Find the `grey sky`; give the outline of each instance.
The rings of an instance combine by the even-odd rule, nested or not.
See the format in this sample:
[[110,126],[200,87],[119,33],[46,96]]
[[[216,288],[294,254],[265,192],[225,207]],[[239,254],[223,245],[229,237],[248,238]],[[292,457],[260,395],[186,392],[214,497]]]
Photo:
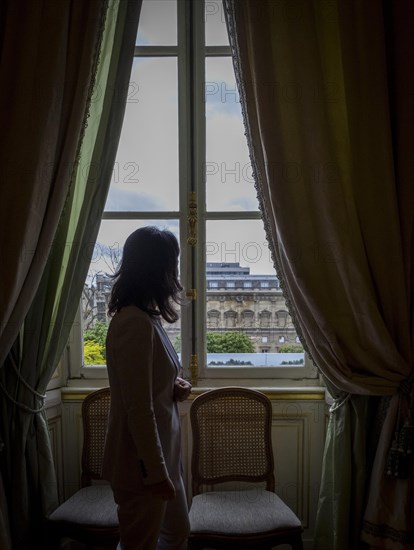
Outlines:
[[[161,210],[178,210],[178,119],[177,64],[175,58],[147,58],[134,60],[124,123],[106,210]],[[258,210],[252,174],[231,58],[208,58],[206,64],[206,136],[207,210]],[[238,221],[212,221],[207,223],[207,261],[237,261],[250,267],[252,273],[274,273],[270,259],[261,220]],[[137,43],[155,45],[168,45],[176,43],[174,11],[176,0],[146,0],[143,4]],[[130,232],[140,226],[150,224],[150,221],[107,221],[103,221],[97,241],[108,246],[121,246]],[[206,1],[206,36],[208,44],[223,44],[227,32],[220,2]],[[157,225],[171,229],[178,235],[178,221],[157,221]],[[101,269],[101,261],[97,253],[91,269]]]

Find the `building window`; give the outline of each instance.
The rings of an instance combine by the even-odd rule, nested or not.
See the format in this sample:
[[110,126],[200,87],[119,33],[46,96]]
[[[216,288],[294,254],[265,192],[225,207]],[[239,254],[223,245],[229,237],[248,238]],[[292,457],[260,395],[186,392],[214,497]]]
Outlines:
[[254,312],[250,310],[246,310],[242,312],[241,316],[242,322],[242,326],[246,328],[250,328],[254,326]]
[[262,310],[260,314],[260,325],[262,328],[266,328],[270,327],[271,319],[271,312],[266,310]]
[[227,311],[224,313],[225,327],[227,329],[231,329],[236,328],[237,324],[237,313],[234,311]]
[[[122,255],[122,247],[128,235],[140,226],[153,225],[171,230],[181,242],[180,277],[185,289],[197,289],[197,299],[181,307],[180,322],[165,326],[171,340],[181,355],[184,372],[188,375],[191,356],[197,355],[200,378],[217,376],[217,371],[208,367],[207,331],[236,332],[248,342],[253,354],[261,355],[260,339],[254,331],[255,322],[267,331],[277,330],[281,324],[274,307],[284,301],[270,256],[257,200],[223,10],[220,0],[215,0],[216,10],[208,9],[212,2],[171,0],[164,2],[143,1],[123,127],[111,183],[93,258],[85,285],[82,307],[84,327],[93,330],[98,320],[107,324],[105,312],[112,285],[111,278]],[[189,212],[197,206],[196,245],[189,246]],[[266,366],[277,367],[276,349],[267,347],[267,351],[275,353],[274,363],[267,362]],[[282,368],[279,376],[287,376],[288,369]],[[259,288],[267,289],[258,301]],[[239,361],[237,348],[232,354]]]
[[287,325],[288,316],[288,312],[284,310],[280,310],[276,312],[276,322],[277,326],[281,328],[285,328]]
[[207,322],[208,328],[216,329],[219,328],[220,324],[220,319],[221,315],[219,311],[215,310],[210,310],[208,313],[208,324]]

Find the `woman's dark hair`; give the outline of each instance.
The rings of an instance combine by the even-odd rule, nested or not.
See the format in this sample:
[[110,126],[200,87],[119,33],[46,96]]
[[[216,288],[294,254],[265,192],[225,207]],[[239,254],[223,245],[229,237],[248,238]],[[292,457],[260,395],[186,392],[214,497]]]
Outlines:
[[109,314],[113,315],[125,306],[134,305],[152,315],[161,315],[167,322],[172,323],[178,319],[178,315],[173,306],[172,301],[180,305],[180,293],[183,288],[178,279],[178,267],[179,245],[175,235],[167,230],[161,230],[156,227],[149,226],[135,230],[127,239],[124,246],[122,260],[116,272],[113,276],[115,282],[113,286],[108,307]]

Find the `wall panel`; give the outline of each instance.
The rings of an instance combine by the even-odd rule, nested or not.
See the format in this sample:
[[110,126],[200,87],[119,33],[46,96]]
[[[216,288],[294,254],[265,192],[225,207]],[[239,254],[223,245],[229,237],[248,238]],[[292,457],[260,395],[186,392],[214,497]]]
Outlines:
[[[319,388],[279,390],[266,388],[262,390],[271,399],[273,411],[272,426],[272,441],[275,459],[276,492],[292,508],[302,521],[304,526],[304,547],[310,549],[312,545],[322,461],[326,422],[326,409],[324,391]],[[63,393],[62,408],[62,446],[63,451],[62,464],[63,469],[62,484],[64,498],[68,498],[80,486],[80,461],[82,445],[81,405],[83,399],[91,390],[65,389]],[[189,410],[193,399],[203,389],[197,388],[190,400],[179,404],[182,426],[182,457],[184,476],[189,502],[191,502],[191,460],[192,442]],[[53,435],[54,447],[59,447],[56,422],[51,427]]]

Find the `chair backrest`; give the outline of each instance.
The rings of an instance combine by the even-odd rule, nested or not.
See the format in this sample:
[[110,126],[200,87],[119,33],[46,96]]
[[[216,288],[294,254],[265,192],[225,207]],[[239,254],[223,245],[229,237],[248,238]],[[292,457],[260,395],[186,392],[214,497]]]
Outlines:
[[192,404],[190,412],[193,440],[192,463],[192,487],[194,496],[202,491],[202,487],[232,481],[242,481],[256,483],[265,482],[267,490],[274,491],[274,464],[271,440],[272,407],[269,399],[259,391],[235,387],[229,387],[211,390],[197,397]]
[[108,387],[93,392],[86,397],[82,404],[83,436],[82,465],[82,472],[81,485],[86,486],[91,484],[91,480],[102,480],[101,471],[110,405],[110,389]]

